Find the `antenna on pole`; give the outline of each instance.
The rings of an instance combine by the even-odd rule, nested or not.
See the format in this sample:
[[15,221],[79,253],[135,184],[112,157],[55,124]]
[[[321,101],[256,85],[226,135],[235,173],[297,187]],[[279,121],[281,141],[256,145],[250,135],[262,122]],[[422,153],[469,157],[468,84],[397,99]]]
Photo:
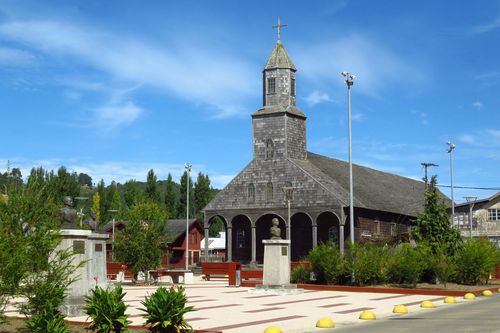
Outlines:
[[424,180],[426,187],[428,183],[428,168],[431,167],[438,167],[438,165],[433,163],[424,162],[420,164],[424,167],[424,178],[421,178]]

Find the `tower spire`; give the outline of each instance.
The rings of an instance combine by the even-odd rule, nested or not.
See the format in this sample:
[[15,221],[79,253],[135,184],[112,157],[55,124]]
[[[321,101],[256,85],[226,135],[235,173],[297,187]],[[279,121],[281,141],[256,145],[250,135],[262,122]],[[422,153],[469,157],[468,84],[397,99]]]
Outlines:
[[279,42],[281,41],[280,37],[281,27],[285,27],[289,25],[287,24],[281,24],[280,22],[280,18],[278,15],[278,24],[276,26],[272,26],[272,28],[277,28],[277,41]]

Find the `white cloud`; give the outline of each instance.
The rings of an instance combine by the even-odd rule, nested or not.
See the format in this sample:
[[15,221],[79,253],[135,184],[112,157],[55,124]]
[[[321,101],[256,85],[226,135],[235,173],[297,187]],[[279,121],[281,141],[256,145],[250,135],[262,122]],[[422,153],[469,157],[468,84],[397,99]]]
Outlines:
[[483,108],[483,104],[479,101],[476,101],[471,104],[475,109],[479,110]]
[[363,120],[364,118],[364,114],[360,113],[353,113],[352,116],[352,120],[354,121],[358,121],[358,122]]
[[462,134],[459,138],[460,141],[466,143],[470,144],[474,144],[476,141],[476,140],[475,136],[467,134],[463,135]]
[[122,32],[116,33],[101,31],[92,26],[77,25],[73,23],[51,20],[37,21],[13,21],[0,24],[0,36],[10,41],[20,43],[32,49],[43,53],[48,57],[62,57],[66,60],[79,62],[105,73],[121,82],[146,85],[161,89],[178,97],[196,103],[201,103],[209,107],[218,117],[228,117],[238,115],[245,111],[244,100],[257,94],[258,83],[251,80],[258,71],[237,59],[230,51],[224,52],[218,49],[209,49],[197,46],[189,41],[181,41],[172,48],[164,47],[126,36]]
[[473,32],[478,33],[485,33],[500,27],[500,15],[490,22],[485,24],[479,25],[473,28]]
[[328,94],[315,90],[306,97],[304,99],[309,106],[311,106],[311,107],[324,102],[333,102],[333,101],[329,96]]
[[12,48],[4,47],[0,47],[0,64],[3,66],[20,66],[29,65],[35,62],[36,56],[29,52],[22,50]]
[[337,86],[345,85],[340,76],[341,70],[353,71],[356,76],[354,85],[356,90],[366,95],[377,97],[380,91],[388,86],[401,85],[409,85],[423,82],[426,78],[416,62],[409,63],[388,48],[384,48],[383,44],[358,34],[354,34],[345,38],[330,42],[314,45],[301,45],[294,50],[294,59],[302,74],[305,78],[314,83],[323,86],[328,82]]
[[94,110],[95,116],[96,124],[104,128],[108,127],[113,128],[120,126],[131,124],[133,122],[138,118],[143,111],[140,107],[136,106],[133,102],[129,101],[124,103],[118,104],[114,104],[100,107]]

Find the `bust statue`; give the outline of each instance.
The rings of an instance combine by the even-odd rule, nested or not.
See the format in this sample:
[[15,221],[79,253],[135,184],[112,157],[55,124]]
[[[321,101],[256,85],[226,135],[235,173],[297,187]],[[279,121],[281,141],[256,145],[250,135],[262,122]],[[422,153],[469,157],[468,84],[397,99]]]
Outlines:
[[89,218],[85,220],[85,222],[89,227],[92,231],[96,231],[98,227],[98,223],[100,223],[96,220],[96,216],[95,212],[91,211],[90,212],[90,216]]
[[76,221],[77,213],[75,209],[73,207],[73,201],[71,197],[65,195],[64,200],[64,206],[60,211],[62,223],[61,226],[62,229],[78,229],[78,227],[75,222]]
[[281,230],[279,227],[279,221],[277,218],[273,218],[272,221],[272,227],[271,225],[270,231],[271,239],[281,239]]

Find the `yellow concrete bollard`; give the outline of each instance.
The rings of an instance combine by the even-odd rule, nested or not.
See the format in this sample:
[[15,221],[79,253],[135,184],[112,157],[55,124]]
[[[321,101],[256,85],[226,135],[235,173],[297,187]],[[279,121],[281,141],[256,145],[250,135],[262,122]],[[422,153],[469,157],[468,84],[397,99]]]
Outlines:
[[395,305],[393,309],[393,313],[402,314],[407,314],[408,312],[408,310],[406,306],[402,305]]
[[270,326],[266,328],[263,333],[283,333],[281,329],[279,327],[275,326]]
[[451,296],[448,297],[447,296],[444,300],[444,303],[453,304],[457,302],[455,297]]
[[376,320],[376,316],[375,313],[369,310],[364,310],[366,311],[362,311],[359,317],[359,319],[366,320]]
[[467,293],[464,295],[464,299],[471,300],[475,299],[477,297],[472,293]]
[[491,296],[494,294],[489,290],[484,290],[482,293],[483,296]]
[[422,308],[435,308],[435,306],[431,301],[427,300],[426,300],[422,302],[420,306]]
[[320,318],[316,323],[316,327],[319,328],[334,328],[335,326],[334,322],[331,318],[325,317],[324,318]]

